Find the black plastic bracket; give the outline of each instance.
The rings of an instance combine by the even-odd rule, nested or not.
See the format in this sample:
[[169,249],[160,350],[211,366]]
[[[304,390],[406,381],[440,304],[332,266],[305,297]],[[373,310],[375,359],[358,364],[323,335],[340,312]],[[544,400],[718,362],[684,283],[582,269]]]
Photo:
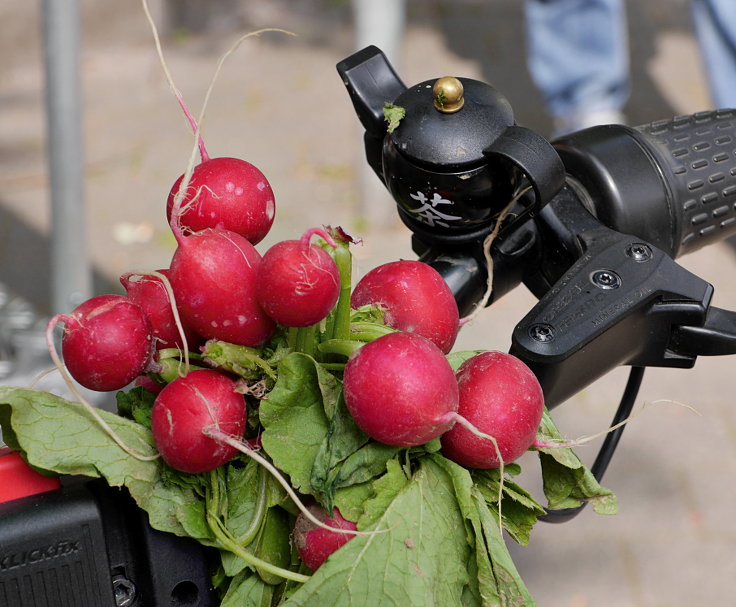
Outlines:
[[530,183],[535,195],[532,203],[527,206],[505,226],[499,235],[499,239],[504,239],[508,234],[512,234],[521,224],[530,219],[565,186],[565,168],[556,151],[548,141],[533,131],[515,124],[507,128],[483,153],[487,156],[495,156],[503,159],[520,170]]

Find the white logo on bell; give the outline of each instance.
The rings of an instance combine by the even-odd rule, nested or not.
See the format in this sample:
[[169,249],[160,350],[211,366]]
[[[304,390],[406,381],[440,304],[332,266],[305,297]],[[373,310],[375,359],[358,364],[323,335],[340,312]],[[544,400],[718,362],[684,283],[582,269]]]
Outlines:
[[449,227],[449,222],[462,219],[462,217],[443,213],[437,209],[438,205],[453,205],[454,203],[450,200],[442,198],[439,193],[435,193],[430,201],[422,191],[415,194],[410,194],[411,198],[422,204],[418,208],[409,210],[421,221],[431,226],[438,225],[444,227]]

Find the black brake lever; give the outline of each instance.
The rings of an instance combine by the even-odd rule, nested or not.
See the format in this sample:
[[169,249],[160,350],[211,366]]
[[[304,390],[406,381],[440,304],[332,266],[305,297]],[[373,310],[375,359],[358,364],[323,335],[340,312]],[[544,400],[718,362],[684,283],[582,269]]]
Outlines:
[[660,249],[636,237],[622,234],[603,225],[582,206],[573,195],[561,196],[551,203],[539,219],[547,224],[539,229],[554,229],[558,234],[557,242],[567,242],[568,255],[576,255],[572,248],[577,248],[577,259],[559,276],[552,276],[553,285],[513,330],[511,352],[532,368],[544,389],[547,406],[553,408],[611,370],[621,365],[688,368],[694,365],[698,352],[687,350],[682,342],[687,333],[681,327],[705,327],[714,287],[678,264]]
[[691,355],[698,355],[711,356],[736,354],[736,312],[725,310],[715,307],[710,307],[707,312],[704,324],[700,326],[684,326],[676,328],[673,338],[673,350]]

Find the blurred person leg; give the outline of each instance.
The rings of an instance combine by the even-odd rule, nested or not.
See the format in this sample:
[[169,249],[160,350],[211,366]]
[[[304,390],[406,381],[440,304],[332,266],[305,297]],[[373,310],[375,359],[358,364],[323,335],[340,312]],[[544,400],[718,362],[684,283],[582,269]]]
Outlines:
[[542,94],[548,111],[554,120],[554,136],[599,124],[624,122],[623,108],[628,98],[630,87],[628,37],[624,0],[527,0],[525,6],[527,37],[527,58],[530,75]]
[[694,28],[704,62],[714,108],[736,108],[736,0],[691,0],[691,9]]

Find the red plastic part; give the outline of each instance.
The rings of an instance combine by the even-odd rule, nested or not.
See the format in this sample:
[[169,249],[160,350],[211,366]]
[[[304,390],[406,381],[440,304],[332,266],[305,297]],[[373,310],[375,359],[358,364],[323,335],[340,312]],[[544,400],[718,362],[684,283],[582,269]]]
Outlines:
[[0,503],[57,489],[61,486],[59,478],[54,476],[45,476],[32,469],[21,457],[19,453],[8,448],[0,448]]

